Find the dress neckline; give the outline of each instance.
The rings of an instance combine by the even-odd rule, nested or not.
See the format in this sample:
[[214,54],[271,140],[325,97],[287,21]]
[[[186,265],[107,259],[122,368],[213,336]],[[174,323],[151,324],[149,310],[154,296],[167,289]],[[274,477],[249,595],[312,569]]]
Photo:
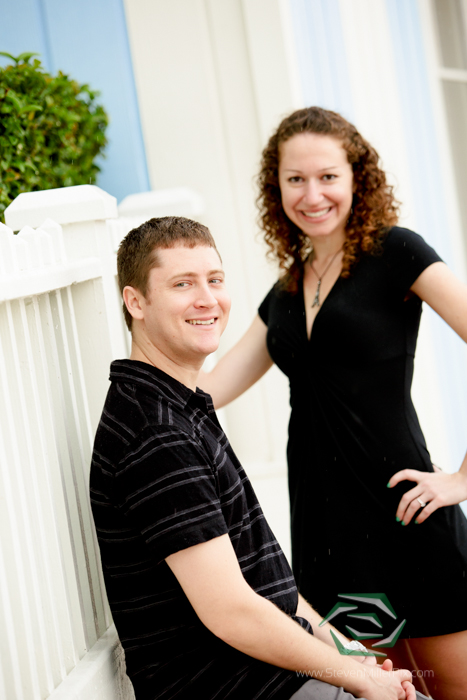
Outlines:
[[308,343],[310,343],[313,335],[313,331],[317,320],[321,313],[323,308],[326,304],[329,298],[333,293],[338,283],[341,278],[341,273],[339,275],[321,304],[317,313],[314,319],[310,329],[310,335],[308,335],[307,320],[307,310],[305,302],[305,297],[304,282],[305,278],[303,274],[300,285],[300,290],[302,307],[304,319],[304,324],[305,336]]

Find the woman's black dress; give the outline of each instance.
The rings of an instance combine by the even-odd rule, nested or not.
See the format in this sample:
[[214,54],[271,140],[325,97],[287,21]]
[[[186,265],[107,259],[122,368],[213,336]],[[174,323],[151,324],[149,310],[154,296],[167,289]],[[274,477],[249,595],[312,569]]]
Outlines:
[[[361,615],[363,603],[338,595],[386,594],[395,614],[390,616],[380,604],[366,606],[367,620],[338,610],[331,623],[349,635],[349,630],[375,637],[375,630],[383,637],[395,627],[394,616],[400,621],[407,620],[400,637],[434,636],[467,629],[467,521],[459,505],[438,509],[425,523],[402,526],[394,517],[402,494],[416,484],[406,481],[391,490],[386,486],[391,476],[403,468],[434,471],[410,396],[415,348],[421,313],[421,300],[414,295],[405,301],[410,287],[425,268],[441,259],[418,235],[397,226],[389,231],[379,255],[363,255],[348,279],[338,278],[315,318],[310,341],[307,337],[303,288],[295,296],[273,287],[259,308],[259,314],[268,327],[267,342],[271,358],[289,378],[291,411],[289,430],[288,455],[292,537],[292,564],[301,594],[324,616],[343,600],[357,607],[351,614]],[[382,629],[367,614],[376,612]]]

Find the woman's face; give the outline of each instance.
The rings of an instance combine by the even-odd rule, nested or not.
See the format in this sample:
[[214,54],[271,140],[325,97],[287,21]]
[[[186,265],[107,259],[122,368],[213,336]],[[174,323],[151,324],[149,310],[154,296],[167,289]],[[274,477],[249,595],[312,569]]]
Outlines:
[[330,237],[343,242],[345,238],[345,227],[351,210],[353,194],[353,174],[351,166],[348,162],[346,153],[339,140],[329,136],[305,132],[296,135],[279,146],[279,182],[283,207],[288,218],[300,228],[312,241]]

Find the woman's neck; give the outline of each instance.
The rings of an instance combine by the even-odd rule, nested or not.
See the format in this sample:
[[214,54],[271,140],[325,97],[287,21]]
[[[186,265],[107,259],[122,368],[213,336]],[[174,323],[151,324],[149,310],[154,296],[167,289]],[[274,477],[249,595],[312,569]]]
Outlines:
[[345,234],[340,235],[311,239],[313,247],[313,251],[310,259],[317,262],[324,262],[337,254],[342,249],[345,242]]

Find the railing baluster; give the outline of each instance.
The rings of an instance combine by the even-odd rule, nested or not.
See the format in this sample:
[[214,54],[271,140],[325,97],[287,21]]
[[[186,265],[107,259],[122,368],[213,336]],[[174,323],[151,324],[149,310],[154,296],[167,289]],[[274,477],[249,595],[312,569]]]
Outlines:
[[[0,546],[0,600],[1,604],[0,615],[2,633],[0,637],[0,665],[6,669],[2,673],[3,680],[7,685],[8,690],[1,697],[7,698],[13,692],[16,700],[23,700],[24,696],[22,689],[21,655],[17,632],[17,621],[8,584],[11,579],[12,568],[10,562],[6,563],[2,546]],[[8,467],[8,462],[1,427],[0,428],[0,484],[2,494],[7,495],[7,486],[5,482],[5,472]],[[6,532],[2,527],[3,537]],[[2,348],[0,339],[0,353]],[[2,376],[1,367],[0,376]]]
[[[75,380],[77,394],[80,394],[86,432],[86,446],[83,439],[83,454],[88,455],[82,459],[85,477],[86,494],[83,503],[86,507],[86,517],[90,524],[88,531],[93,539],[90,548],[92,552],[92,563],[95,595],[99,596],[99,609],[103,610],[104,620],[99,616],[99,624],[96,629],[99,636],[103,634],[111,622],[105,591],[105,585],[101,569],[99,549],[91,512],[89,496],[87,487],[90,462],[90,453],[92,449],[94,438],[91,426],[91,421],[87,396],[82,356],[76,320],[75,308],[71,288],[66,287],[66,300],[68,308],[68,315],[76,363],[76,375]],[[89,447],[89,454],[85,448]]]
[[[4,521],[1,529],[4,547],[9,546],[8,581],[11,593],[11,601],[14,612],[19,648],[23,647],[27,651],[21,662],[21,682],[27,698],[40,698],[41,687],[38,655],[40,648],[37,637],[37,602],[40,598],[37,593],[37,585],[31,574],[31,564],[34,560],[35,553],[23,471],[25,462],[24,439],[17,433],[21,422],[18,415],[16,397],[21,388],[18,384],[18,375],[21,371],[16,342],[16,335],[11,302],[6,302],[6,324],[10,343],[0,342],[0,382],[6,407],[5,417],[8,439],[8,450],[2,465],[4,507],[0,516]],[[9,534],[8,540],[4,535]]]
[[[64,389],[63,368],[60,359],[60,353],[55,332],[58,328],[59,320],[57,316],[56,301],[57,291],[44,297],[43,321],[48,327],[48,333],[45,337],[46,342],[47,370],[48,383],[51,388],[53,407],[54,435],[57,447],[65,508],[68,527],[70,549],[73,558],[74,574],[82,622],[87,619],[85,602],[86,586],[82,586],[83,571],[86,567],[82,552],[82,544],[77,536],[80,531],[79,520],[79,506],[76,495],[74,480],[73,451],[71,446],[73,426],[67,423],[67,405]],[[86,649],[92,647],[93,635],[89,636],[88,624],[83,624],[83,630]],[[77,649],[79,657],[82,654]]]
[[[99,612],[96,602],[94,581],[98,583],[99,579],[95,565],[95,559],[89,551],[89,544],[93,549],[94,541],[86,535],[90,530],[91,525],[88,494],[88,485],[85,479],[85,465],[89,464],[91,458],[89,440],[86,449],[83,443],[81,427],[82,422],[78,405],[79,393],[74,381],[75,375],[79,375],[76,358],[79,346],[70,345],[67,325],[73,323],[71,317],[73,309],[68,308],[65,316],[61,289],[54,293],[57,305],[57,317],[59,321],[56,329],[57,345],[64,367],[62,377],[64,381],[63,390],[67,395],[67,424],[73,428],[69,431],[69,442],[70,464],[80,528],[80,543],[86,567],[87,581],[86,591],[83,591],[83,598],[88,594],[92,608],[95,638],[93,644],[99,637],[99,632],[104,626],[104,620],[102,616],[102,601]],[[85,608],[85,626],[89,625],[88,612]],[[88,418],[86,411],[84,411],[84,419]],[[83,570],[82,585],[85,584]],[[70,332],[73,338],[73,327]]]
[[35,506],[37,510],[36,525],[40,542],[41,564],[41,575],[45,582],[42,588],[42,602],[47,601],[47,613],[50,617],[50,630],[49,659],[54,677],[64,678],[69,668],[65,656],[65,648],[69,657],[74,648],[65,641],[71,636],[70,621],[67,613],[66,596],[63,589],[65,582],[61,573],[61,555],[53,499],[53,492],[50,485],[49,462],[56,457],[53,445],[46,435],[51,431],[44,419],[50,414],[50,406],[48,402],[48,393],[44,384],[41,363],[44,356],[40,322],[40,312],[37,298],[33,297],[28,305],[20,300],[28,381],[27,399],[22,397],[23,411],[32,436],[26,436],[30,442],[34,436],[34,446],[29,449],[31,462],[30,477],[36,495]]

